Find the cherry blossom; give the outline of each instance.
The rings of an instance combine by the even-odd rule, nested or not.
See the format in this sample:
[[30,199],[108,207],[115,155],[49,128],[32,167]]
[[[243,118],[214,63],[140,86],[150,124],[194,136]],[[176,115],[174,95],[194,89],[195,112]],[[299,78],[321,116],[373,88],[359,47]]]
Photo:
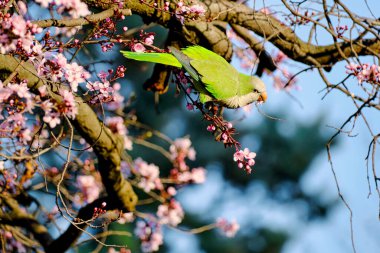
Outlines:
[[197,168],[193,168],[191,171],[191,180],[193,183],[200,184],[205,182],[206,178],[206,171],[203,167],[199,167]]
[[133,222],[135,218],[133,212],[125,212],[127,213],[122,213],[122,214],[118,220],[117,221],[119,224],[123,224]]
[[247,148],[243,149],[245,150],[239,150],[234,153],[233,160],[238,163],[238,167],[240,168],[244,168],[248,174],[250,174],[252,170],[251,168],[255,163],[254,158],[256,157],[256,153],[252,152]]
[[139,52],[144,52],[146,50],[144,46],[140,43],[135,43],[132,47],[132,51]]
[[360,85],[361,83],[366,82],[374,84],[379,84],[380,82],[380,66],[373,64],[372,65],[364,63],[365,64],[356,64],[352,62],[350,62],[346,67],[346,72],[347,74],[351,74],[356,77]]
[[145,192],[148,192],[155,189],[160,188],[162,187],[161,182],[159,176],[159,167],[153,164],[149,164],[141,159],[142,158],[137,158],[134,162],[134,166],[137,174],[141,176],[141,178],[138,184],[138,187],[142,188]]
[[18,51],[20,53],[24,54],[28,57],[41,54],[41,47],[34,43],[34,35],[38,33],[42,32],[42,29],[37,27],[37,25],[33,24],[29,21],[26,21],[22,16],[18,15],[12,15],[12,16],[8,13],[0,16],[0,54],[6,54],[12,52]]
[[63,103],[61,108],[61,112],[67,115],[69,118],[74,119],[76,115],[78,112],[78,110],[73,93],[65,89],[60,89],[59,92],[63,99]]
[[173,199],[171,199],[169,203],[170,204],[165,204],[159,205],[157,212],[157,216],[159,217],[161,224],[168,224],[172,226],[177,226],[182,220],[184,216],[184,212],[181,206],[178,202]]
[[173,160],[178,159],[183,159],[187,158],[191,160],[195,160],[196,152],[194,148],[192,147],[191,146],[191,142],[189,138],[187,137],[183,137],[185,138],[180,138],[176,139],[169,149]]
[[90,74],[86,71],[85,71],[83,67],[79,65],[75,62],[71,63],[73,64],[67,64],[65,70],[65,77],[68,82],[69,82],[71,89],[75,92],[77,92],[78,87],[79,83],[82,83],[86,81],[86,79],[90,77]]
[[148,35],[144,40],[144,43],[148,45],[153,45],[154,39],[155,38],[154,35],[150,34],[152,35]]
[[222,231],[225,236],[230,237],[234,237],[238,230],[239,230],[240,226],[236,221],[236,220],[231,221],[233,222],[228,222],[226,219],[222,218],[218,218],[216,224],[217,227]]
[[124,148],[128,150],[132,150],[133,148],[131,139],[127,136],[128,132],[128,131],[124,123],[124,119],[121,117],[117,116],[115,117],[109,117],[107,118],[105,123],[111,130],[113,132],[123,136],[124,142]]
[[179,1],[176,8],[175,13],[176,18],[177,18],[183,25],[186,19],[193,20],[195,20],[199,18],[204,16],[206,11],[203,5],[197,4],[196,4],[189,6],[184,4],[183,1]]
[[144,252],[151,252],[156,251],[160,248],[158,247],[163,244],[163,236],[160,224],[153,222],[138,221],[136,225],[136,228],[134,232],[138,238],[142,241],[141,244],[141,250]]
[[99,184],[96,180],[94,176],[90,175],[81,175],[77,177],[77,185],[80,190],[82,199],[87,203],[91,203],[99,197],[101,190]]

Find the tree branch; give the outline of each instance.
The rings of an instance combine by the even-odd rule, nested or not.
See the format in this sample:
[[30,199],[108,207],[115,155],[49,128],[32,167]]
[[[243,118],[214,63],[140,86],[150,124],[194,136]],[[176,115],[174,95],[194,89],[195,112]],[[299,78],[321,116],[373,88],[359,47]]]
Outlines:
[[87,16],[83,18],[71,19],[62,19],[58,20],[56,19],[52,19],[33,21],[32,23],[37,25],[42,28],[53,27],[71,27],[87,25],[92,23],[96,23],[107,18],[111,17],[115,15],[116,11],[126,16],[130,16],[131,14],[131,10],[129,9],[123,9],[111,8],[102,12],[90,15]]

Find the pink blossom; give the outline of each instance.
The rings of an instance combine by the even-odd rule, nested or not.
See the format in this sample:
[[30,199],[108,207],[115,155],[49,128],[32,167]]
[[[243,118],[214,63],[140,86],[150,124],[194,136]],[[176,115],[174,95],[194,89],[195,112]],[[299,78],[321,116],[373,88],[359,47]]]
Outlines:
[[90,203],[97,199],[99,197],[101,189],[99,185],[96,181],[94,176],[90,175],[81,175],[77,177],[77,184],[79,189],[82,194],[83,199],[86,203]]
[[44,122],[49,124],[50,128],[55,128],[61,122],[59,113],[55,112],[46,112],[45,110],[45,117],[44,115],[43,120]]
[[77,113],[78,115],[78,110],[73,93],[65,89],[60,89],[59,92],[63,99],[63,104],[62,113],[65,113],[69,118],[74,119],[76,115]]
[[127,213],[122,213],[121,217],[116,221],[120,224],[123,224],[133,222],[134,218],[134,216],[133,212],[125,212]]
[[32,140],[32,134],[33,134],[30,129],[27,128],[19,132],[18,136],[20,140],[20,142],[21,142],[25,145]]
[[80,82],[81,83],[82,83],[86,81],[86,79],[90,77],[90,74],[86,71],[85,71],[83,67],[82,67],[75,62],[71,64],[67,64],[65,70],[65,77],[69,83],[71,88],[74,92],[77,92],[77,88]]
[[12,25],[13,27],[12,32],[16,35],[22,37],[23,37],[28,33],[27,28],[26,22],[23,18],[22,16],[15,15],[14,17],[13,15]]
[[161,186],[160,184],[161,184],[159,177],[159,167],[153,164],[149,164],[141,159],[142,158],[138,158],[134,161],[134,165],[136,173],[141,176],[140,180],[138,184],[138,187],[142,188],[145,192],[148,192]]
[[[110,84],[108,81],[104,80],[103,82],[95,81],[97,82],[88,82],[86,86],[89,90],[93,92],[94,94],[91,100],[92,103],[95,103],[99,101],[104,102],[109,102],[113,100],[113,96],[114,90],[111,86],[110,88]],[[103,76],[104,78],[105,80],[105,76]]]
[[[154,35],[150,35],[144,39],[144,43],[148,45],[153,45],[154,39]],[[143,51],[145,51],[144,49]]]
[[105,106],[107,109],[112,111],[120,109],[121,111],[124,107],[124,96],[121,95],[119,91],[121,86],[120,85],[119,83],[115,83],[112,88],[113,88],[114,91],[112,95],[112,100],[106,104],[105,105]]
[[361,64],[349,63],[346,67],[347,71],[345,73],[354,75],[357,79],[359,84],[366,82],[373,84],[379,84],[380,82],[380,66],[373,64],[372,65],[368,64]]
[[159,224],[152,222],[138,221],[134,232],[138,238],[142,241],[141,244],[141,250],[144,252],[151,252],[156,251],[160,248],[158,247],[163,244],[163,237],[161,228],[160,224]]
[[207,131],[212,132],[216,130],[216,126],[212,124],[207,126]]
[[171,186],[167,188],[167,193],[171,195],[171,196],[175,196],[177,193],[176,189],[172,186]]
[[20,98],[24,98],[28,99],[32,96],[27,86],[27,83],[23,82],[19,83],[14,83],[8,84],[8,88],[15,93],[17,93],[17,96]]
[[172,198],[169,204],[165,204],[159,205],[157,212],[157,215],[160,219],[161,224],[168,224],[175,227],[176,226],[181,222],[184,216],[184,212],[181,206],[178,202],[173,199]]
[[178,173],[177,178],[178,182],[185,183],[187,183],[191,181],[192,179],[192,175],[190,171],[182,171]]
[[222,218],[218,218],[216,224],[217,227],[223,232],[225,236],[230,237],[234,237],[240,227],[238,223],[234,219],[232,222],[228,222],[226,219]]
[[13,123],[13,127],[12,125],[11,128],[24,128],[26,124],[26,118],[23,114],[19,113],[14,113],[16,114],[10,115],[7,119],[7,120],[9,123]]
[[205,182],[206,178],[206,171],[203,167],[199,167],[197,168],[193,168],[191,171],[191,177],[193,182],[197,184],[200,184]]
[[181,158],[183,159],[187,157],[191,160],[195,160],[196,154],[196,153],[195,149],[191,147],[191,142],[189,138],[187,137],[183,137],[185,138],[180,138],[176,139],[172,145],[170,146],[169,150],[171,154],[172,159]]
[[243,150],[240,150],[234,153],[233,158],[234,161],[238,163],[238,167],[241,168],[245,167],[244,168],[248,174],[250,174],[252,170],[251,168],[255,163],[254,158],[256,157],[256,153],[252,152],[247,148],[245,148],[243,152]]
[[112,132],[116,133],[120,135],[126,135],[128,131],[124,123],[124,119],[122,117],[118,116],[114,117],[107,117],[105,122],[106,126],[110,128]]
[[195,14],[199,16],[203,16],[204,15],[206,11],[202,5],[198,4],[193,4],[195,5],[190,6],[189,10],[190,12]]
[[109,247],[107,251],[107,253],[132,253],[130,249],[122,248],[118,248],[118,250],[114,249],[116,248],[110,247]]
[[137,52],[144,52],[146,50],[144,46],[140,43],[135,43],[132,47],[132,51]]

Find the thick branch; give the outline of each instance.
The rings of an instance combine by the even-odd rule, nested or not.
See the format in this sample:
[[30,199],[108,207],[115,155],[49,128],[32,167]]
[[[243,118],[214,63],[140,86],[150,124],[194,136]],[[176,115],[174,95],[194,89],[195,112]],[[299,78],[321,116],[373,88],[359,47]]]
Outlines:
[[55,19],[51,19],[34,21],[33,23],[43,28],[52,27],[71,27],[87,25],[92,23],[96,23],[107,18],[114,16],[116,11],[126,16],[130,16],[131,14],[131,10],[129,9],[120,9],[112,8],[102,12],[91,15],[89,15],[83,18],[71,19],[61,19],[59,20]]
[[[214,21],[223,21],[233,25],[238,25],[252,31],[272,43],[294,60],[309,65],[332,65],[344,59],[344,57],[354,57],[356,52],[357,55],[373,55],[373,52],[380,52],[380,42],[376,39],[364,39],[360,38],[347,42],[341,42],[329,45],[321,46],[308,43],[299,38],[290,27],[270,15],[255,11],[247,6],[234,1],[222,0],[207,0],[200,3],[208,8],[206,15],[202,20],[190,21],[186,22],[182,27],[182,31],[178,31],[178,35],[186,39],[191,43],[201,44],[228,58],[231,53],[226,53],[230,44],[226,43],[226,36],[222,37],[217,28],[215,30]],[[143,4],[140,0],[130,0],[125,2],[125,7],[130,8],[132,13],[140,15],[148,22],[154,21],[163,25],[171,29],[178,29],[178,22],[175,16],[167,12],[160,11],[153,7],[153,1],[144,1],[149,4]],[[86,0],[87,5],[100,7],[104,9],[109,9],[112,3],[106,0],[100,1],[90,0]],[[337,48],[342,49],[343,55],[339,53]],[[176,1],[172,1],[171,5],[174,8]],[[205,31],[210,33],[205,37]],[[219,42],[218,46],[214,45]]]

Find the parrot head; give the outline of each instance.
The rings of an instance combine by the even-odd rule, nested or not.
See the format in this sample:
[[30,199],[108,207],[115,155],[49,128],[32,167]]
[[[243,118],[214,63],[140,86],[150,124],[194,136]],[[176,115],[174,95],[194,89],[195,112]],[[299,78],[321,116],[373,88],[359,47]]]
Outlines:
[[252,76],[251,79],[251,83],[253,87],[253,92],[256,96],[257,94],[257,101],[260,102],[264,102],[267,100],[267,96],[266,87],[263,81],[259,78],[255,76]]

